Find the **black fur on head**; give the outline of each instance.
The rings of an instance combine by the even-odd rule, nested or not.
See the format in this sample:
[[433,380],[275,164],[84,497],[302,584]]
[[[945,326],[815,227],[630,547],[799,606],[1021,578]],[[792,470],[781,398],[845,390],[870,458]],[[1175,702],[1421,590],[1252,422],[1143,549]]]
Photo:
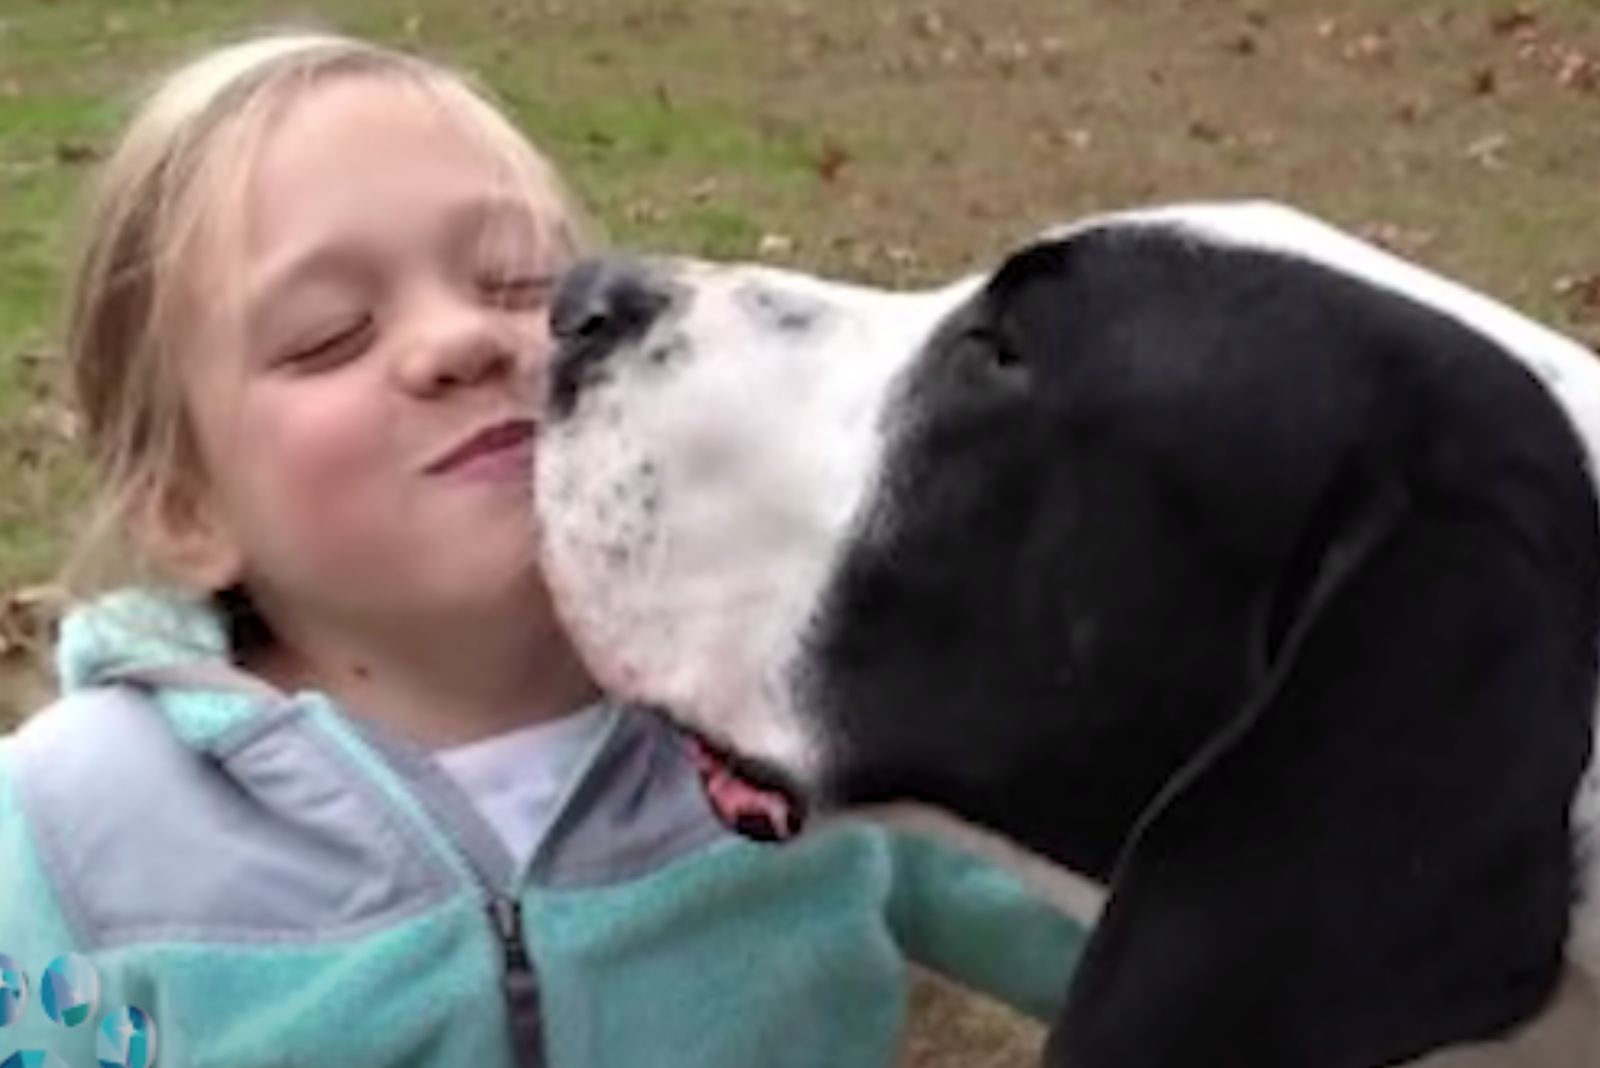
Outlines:
[[1574,875],[1568,810],[1590,750],[1600,587],[1594,495],[1578,440],[1546,391],[1492,342],[1435,310],[1308,261],[1194,243],[1167,229],[1113,228],[1041,243],[1018,254],[928,344],[888,412],[893,438],[873,510],[857,531],[810,634],[800,685],[845,755],[827,790],[849,802],[913,796],[955,809],[1111,884],[1111,899],[1050,1050],[1056,1065],[1162,1068],[1187,1064],[1308,1068],[1387,1064],[1443,1043],[1490,1035],[1529,1015],[1548,994],[1560,963]]

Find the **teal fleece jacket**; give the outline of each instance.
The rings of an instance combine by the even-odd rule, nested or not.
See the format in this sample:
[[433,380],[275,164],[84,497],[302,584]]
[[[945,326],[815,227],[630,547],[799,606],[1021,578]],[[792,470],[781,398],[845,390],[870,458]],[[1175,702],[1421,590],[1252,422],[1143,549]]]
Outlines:
[[556,1068],[883,1068],[896,1062],[905,1014],[908,957],[1043,1019],[1054,1014],[1086,936],[1081,926],[1027,893],[1009,874],[935,843],[864,825],[839,824],[780,848],[733,837],[714,818],[677,736],[649,715],[616,706],[531,863],[517,871],[493,832],[427,753],[343,714],[322,694],[280,692],[231,666],[222,626],[207,609],[145,594],[120,594],[72,614],[58,649],[64,696],[0,742],[0,946],[37,984],[49,961],[68,951],[85,954],[102,979],[98,1013],[75,1029],[51,1023],[34,996],[19,1021],[0,1030],[0,1060],[22,1048],[50,1049],[75,1066],[92,1066],[99,1020],[131,1004],[156,1021],[159,1065],[188,1068],[317,1065],[552,1066]]

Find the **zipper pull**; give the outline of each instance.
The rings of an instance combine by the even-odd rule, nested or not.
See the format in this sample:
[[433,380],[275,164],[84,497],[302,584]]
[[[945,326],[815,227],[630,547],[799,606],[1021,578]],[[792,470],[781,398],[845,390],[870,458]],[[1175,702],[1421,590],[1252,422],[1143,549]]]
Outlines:
[[520,902],[512,897],[496,896],[491,899],[490,906],[491,917],[500,937],[508,974],[525,973],[531,972],[531,966],[525,946],[522,915]]
[[495,895],[489,901],[489,917],[500,938],[504,962],[503,993],[506,1000],[510,1037],[515,1063],[520,1066],[541,1066],[546,1065],[542,1013],[538,984],[524,941],[524,927],[520,901],[515,898]]

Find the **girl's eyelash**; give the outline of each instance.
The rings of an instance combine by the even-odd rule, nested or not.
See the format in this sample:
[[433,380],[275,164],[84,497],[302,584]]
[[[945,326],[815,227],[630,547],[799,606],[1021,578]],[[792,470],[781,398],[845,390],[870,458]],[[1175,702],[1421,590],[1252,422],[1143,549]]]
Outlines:
[[293,348],[279,361],[280,365],[299,370],[313,370],[336,365],[360,349],[374,322],[370,315],[364,315],[342,327],[321,336],[314,342]]
[[481,292],[492,299],[509,307],[526,308],[541,306],[549,297],[554,287],[555,279],[553,275],[545,274],[485,274],[478,279],[477,284]]

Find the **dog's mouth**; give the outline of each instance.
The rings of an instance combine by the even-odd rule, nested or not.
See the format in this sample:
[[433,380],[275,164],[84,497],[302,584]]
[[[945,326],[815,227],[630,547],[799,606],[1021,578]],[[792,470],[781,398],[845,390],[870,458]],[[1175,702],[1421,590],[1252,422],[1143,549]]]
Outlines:
[[809,807],[804,793],[786,773],[764,762],[739,755],[721,744],[699,733],[686,730],[691,755],[711,805],[724,824],[744,837],[763,842],[783,842],[798,836],[805,824]]

